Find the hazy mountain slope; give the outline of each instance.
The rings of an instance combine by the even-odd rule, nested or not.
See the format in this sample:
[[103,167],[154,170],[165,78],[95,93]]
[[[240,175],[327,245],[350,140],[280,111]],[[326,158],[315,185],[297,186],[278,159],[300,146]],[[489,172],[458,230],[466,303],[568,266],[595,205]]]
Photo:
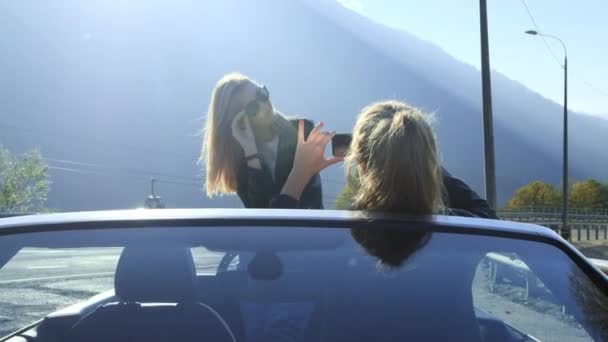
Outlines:
[[[554,183],[562,182],[559,174],[547,170],[559,168],[562,154],[562,109],[560,105],[546,99],[514,81],[497,72],[493,72],[493,106],[496,123],[496,148],[497,156],[499,197],[504,199],[510,192],[514,184],[528,182],[531,177],[543,178]],[[438,87],[458,96],[477,111],[472,115],[481,116],[481,84],[479,71],[473,67],[458,61],[436,46],[421,40],[405,32],[396,30],[376,23],[344,8],[336,2],[319,0],[302,0],[309,6],[367,42],[371,46],[386,53]],[[608,121],[585,115],[570,112],[570,144],[572,176],[578,178],[588,176],[603,178],[608,168],[608,158],[589,158],[589,156],[602,156],[606,143],[604,136],[608,130]],[[523,144],[525,153],[522,157],[518,155],[521,150],[514,145],[513,137]],[[456,37],[453,39],[478,39],[478,37]],[[528,163],[536,157],[543,155],[536,163]],[[542,150],[535,152],[528,149],[535,146]],[[440,112],[449,112],[450,108],[440,108]]]
[[[95,165],[50,163],[73,171],[52,169],[53,189],[50,198],[51,206],[65,210],[131,207],[141,204],[148,191],[148,178],[154,171],[160,179],[173,181],[159,184],[158,190],[170,206],[240,206],[235,197],[209,200],[200,192],[200,167],[196,164],[200,148],[200,130],[213,85],[222,74],[236,70],[246,73],[268,85],[275,106],[289,114],[310,117],[340,131],[350,131],[360,108],[369,102],[389,98],[406,99],[414,104],[437,113],[437,123],[444,160],[451,170],[481,190],[483,172],[479,105],[475,100],[478,76],[474,69],[441,55],[442,51],[412,38],[408,49],[386,51],[328,15],[322,15],[307,2],[270,0],[251,2],[228,0],[199,2],[181,1],[114,2],[100,1],[76,2],[65,1],[43,2],[13,1],[0,3],[0,74],[0,142],[18,151],[39,146],[47,157]],[[497,113],[496,140],[499,170],[499,196],[504,200],[517,186],[536,177],[559,182],[559,154],[550,149],[558,132],[542,129],[542,134],[526,134],[528,113],[519,97],[512,117]],[[335,168],[324,173],[326,200],[330,201],[343,183],[342,169]],[[600,169],[602,157],[587,164],[580,156],[574,162],[580,175],[593,175],[589,168]],[[445,59],[454,74],[447,72],[440,81],[426,71],[438,69]],[[588,137],[594,137],[604,123],[573,123],[591,131]],[[541,99],[531,107],[544,113],[552,104]],[[586,140],[580,142],[581,150],[595,151],[593,147]],[[396,39],[403,33],[390,30],[386,39]],[[367,22],[367,27],[385,32],[385,28]],[[345,9],[334,8],[337,12],[349,16]],[[433,66],[424,67],[424,56]],[[514,86],[515,95],[524,90]]]

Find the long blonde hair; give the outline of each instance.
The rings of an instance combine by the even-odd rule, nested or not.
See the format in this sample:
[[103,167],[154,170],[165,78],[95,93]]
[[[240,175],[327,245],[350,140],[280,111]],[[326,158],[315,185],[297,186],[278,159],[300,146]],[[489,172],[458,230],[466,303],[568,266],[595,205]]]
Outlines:
[[243,152],[232,134],[231,125],[234,118],[238,113],[238,109],[233,108],[233,98],[244,84],[252,82],[248,77],[238,73],[233,73],[223,76],[217,83],[212,94],[205,125],[201,159],[205,164],[206,170],[205,185],[208,196],[237,192],[237,170],[238,156]]
[[347,179],[355,191],[353,209],[363,210],[395,212],[416,215],[431,215],[444,210],[442,172],[437,149],[436,137],[430,121],[430,116],[415,108],[399,101],[386,101],[372,104],[363,109],[359,116],[354,129],[352,141],[347,159]]

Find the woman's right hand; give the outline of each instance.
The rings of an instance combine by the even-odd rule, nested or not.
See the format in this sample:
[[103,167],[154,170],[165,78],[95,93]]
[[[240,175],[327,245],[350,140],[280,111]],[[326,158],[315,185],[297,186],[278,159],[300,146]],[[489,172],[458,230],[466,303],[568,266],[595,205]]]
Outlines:
[[244,112],[240,112],[234,118],[231,126],[232,130],[232,134],[244,151],[245,157],[257,154],[258,153],[252,128],[248,118]]
[[329,166],[344,160],[342,157],[334,157],[326,159],[324,155],[326,146],[331,140],[335,133],[331,132],[322,131],[323,123],[319,123],[310,133],[306,140],[304,136],[304,122],[300,120],[298,132],[298,141],[295,154],[293,167],[282,189],[281,194],[288,195],[294,199],[299,200],[308,182],[313,176]]
[[295,154],[292,172],[297,173],[309,179],[324,169],[345,159],[341,157],[332,157],[328,159],[325,158],[325,151],[326,147],[336,133],[334,132],[322,131],[323,123],[321,122],[314,127],[305,140],[304,134],[304,122],[300,119],[298,130],[298,141]]

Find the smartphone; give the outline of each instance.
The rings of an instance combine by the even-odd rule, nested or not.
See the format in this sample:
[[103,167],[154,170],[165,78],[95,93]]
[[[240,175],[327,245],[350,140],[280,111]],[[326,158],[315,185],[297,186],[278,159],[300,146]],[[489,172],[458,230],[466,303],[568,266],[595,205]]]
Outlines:
[[336,134],[332,139],[332,152],[333,156],[340,157],[345,157],[348,151],[352,138],[352,134]]

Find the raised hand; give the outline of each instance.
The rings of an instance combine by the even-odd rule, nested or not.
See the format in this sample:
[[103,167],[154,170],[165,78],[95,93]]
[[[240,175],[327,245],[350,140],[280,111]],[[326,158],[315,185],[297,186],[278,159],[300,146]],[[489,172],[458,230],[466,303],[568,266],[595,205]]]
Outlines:
[[329,159],[325,159],[325,150],[327,145],[331,140],[335,134],[335,132],[322,131],[323,123],[321,122],[314,127],[306,140],[304,137],[304,122],[300,119],[298,130],[298,142],[295,154],[293,169],[291,169],[305,177],[310,178],[325,168],[343,160],[341,157],[333,157]]
[[248,118],[244,112],[239,112],[235,117],[231,125],[232,130],[232,134],[242,148],[245,154],[245,157],[256,154],[258,152],[256,146],[255,139],[251,125]]
[[298,142],[295,154],[293,168],[281,192],[283,194],[288,195],[293,198],[299,200],[306,185],[313,176],[329,166],[334,164],[345,159],[341,157],[333,157],[327,160],[324,155],[326,146],[336,133],[330,132],[322,131],[323,123],[320,123],[312,130],[307,139],[304,138],[304,122],[300,120],[298,130]]

